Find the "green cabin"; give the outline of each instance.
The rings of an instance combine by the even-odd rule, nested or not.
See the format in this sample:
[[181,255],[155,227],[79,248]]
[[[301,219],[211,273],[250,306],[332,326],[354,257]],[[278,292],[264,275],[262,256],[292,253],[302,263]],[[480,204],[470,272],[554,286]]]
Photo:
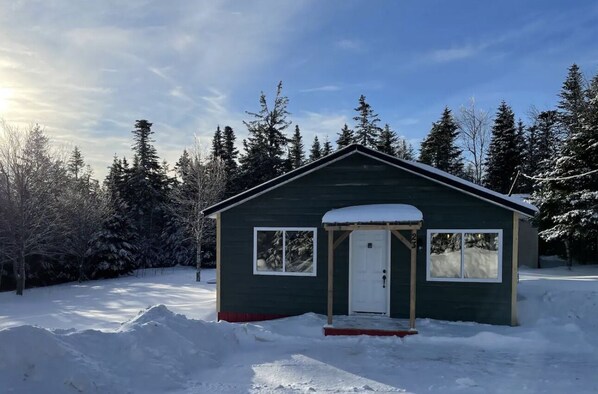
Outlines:
[[509,325],[517,324],[516,300],[519,218],[533,216],[537,208],[518,199],[494,192],[426,165],[399,159],[359,145],[351,145],[206,209],[203,213],[217,221],[217,304],[219,320],[238,321],[263,320],[312,312],[327,315],[330,328],[337,318],[352,316],[409,319],[409,329],[414,332],[416,318],[425,318]]

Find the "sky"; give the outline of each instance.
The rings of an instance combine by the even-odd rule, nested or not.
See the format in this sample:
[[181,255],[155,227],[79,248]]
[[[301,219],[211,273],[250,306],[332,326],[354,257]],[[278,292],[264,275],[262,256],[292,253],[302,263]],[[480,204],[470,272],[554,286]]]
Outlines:
[[105,175],[114,155],[131,157],[131,131],[137,118],[152,121],[158,154],[172,164],[197,136],[207,146],[217,125],[232,125],[240,142],[248,134],[242,120],[248,118],[244,111],[256,111],[261,90],[272,99],[279,81],[283,81],[283,93],[289,97],[290,120],[301,128],[307,148],[315,135],[333,140],[345,122],[351,126],[358,98],[363,93],[381,119],[416,146],[447,105],[456,112],[474,96],[477,107],[494,113],[501,100],[505,100],[525,122],[532,105],[539,109],[553,108],[569,65],[577,63],[589,79],[598,72],[598,1],[508,0],[498,2],[464,1],[366,1],[352,0],[188,1],[104,0],[100,1],[38,0],[0,0],[0,116],[8,123],[23,125],[39,123],[56,144],[69,149],[78,145],[99,178]]

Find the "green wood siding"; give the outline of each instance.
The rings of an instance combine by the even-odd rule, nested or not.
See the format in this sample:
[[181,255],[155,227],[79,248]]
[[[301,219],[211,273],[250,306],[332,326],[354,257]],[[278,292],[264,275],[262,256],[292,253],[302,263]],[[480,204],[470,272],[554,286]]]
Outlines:
[[[417,316],[439,319],[474,321],[499,324],[510,324],[511,288],[512,212],[508,210],[360,154],[354,154],[237,206],[222,212],[221,296],[221,311],[233,312],[294,315],[308,312],[326,314],[327,269],[327,234],[321,224],[321,217],[330,209],[353,205],[388,203],[412,204],[424,213],[424,226],[418,233],[419,247],[417,257]],[[503,283],[426,282],[426,230],[440,228],[463,229],[503,229]],[[298,277],[253,275],[253,227],[318,227],[317,277]],[[391,316],[409,317],[409,250],[392,236],[391,257]],[[348,314],[349,238],[335,250],[334,314]]]

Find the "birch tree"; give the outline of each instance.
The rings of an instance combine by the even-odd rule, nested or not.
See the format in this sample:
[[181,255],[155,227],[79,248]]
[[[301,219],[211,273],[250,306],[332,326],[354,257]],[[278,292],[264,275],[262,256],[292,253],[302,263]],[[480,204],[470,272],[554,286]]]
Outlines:
[[484,172],[484,162],[490,140],[489,116],[487,111],[481,110],[476,107],[475,98],[471,97],[468,106],[462,106],[457,121],[459,129],[459,139],[463,150],[467,152],[466,160],[473,170],[473,182],[477,184],[482,184]]
[[188,236],[193,238],[196,248],[196,265],[197,269],[196,280],[201,281],[202,247],[207,237],[214,232],[214,222],[201,213],[204,209],[218,202],[223,195],[226,185],[226,173],[224,163],[218,159],[206,160],[202,152],[198,141],[196,140],[194,147],[188,154],[188,158],[178,169],[180,184],[173,191],[173,213],[179,223],[186,228]]

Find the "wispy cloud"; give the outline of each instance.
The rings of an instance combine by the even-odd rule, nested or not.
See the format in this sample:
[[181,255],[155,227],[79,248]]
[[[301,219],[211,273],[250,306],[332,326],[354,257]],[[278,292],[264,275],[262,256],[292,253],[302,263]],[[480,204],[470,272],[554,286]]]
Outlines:
[[[309,8],[309,2],[281,4],[258,0],[250,5],[219,3],[204,1],[173,5],[160,2],[150,3],[144,0],[131,0],[116,8],[112,1],[84,3],[73,9],[69,1],[58,0],[44,3],[19,3],[0,12],[0,36],[7,38],[0,45],[0,87],[10,89],[12,95],[3,98],[2,115],[8,122],[23,123],[38,122],[46,126],[48,133],[60,143],[70,140],[80,146],[83,152],[90,152],[88,159],[102,176],[114,153],[121,155],[128,154],[130,132],[136,119],[146,118],[154,123],[158,148],[165,160],[174,161],[184,146],[191,144],[195,133],[206,140],[218,123],[236,126],[241,140],[243,112],[232,107],[227,98],[240,86],[245,86],[262,66],[277,56],[278,51],[295,32],[287,27],[299,14]],[[30,22],[35,14],[35,27]]]
[[436,63],[443,63],[450,62],[467,58],[474,56],[479,52],[484,49],[484,46],[475,47],[471,45],[467,45],[462,47],[456,47],[445,49],[441,49],[432,51],[428,56],[429,60]]
[[312,88],[308,88],[299,90],[299,92],[304,93],[325,92],[331,92],[340,91],[341,87],[337,85],[325,85],[321,86]]
[[360,51],[364,49],[364,45],[362,41],[357,39],[342,39],[337,41],[336,41],[335,45],[339,48],[344,50],[351,51]]

